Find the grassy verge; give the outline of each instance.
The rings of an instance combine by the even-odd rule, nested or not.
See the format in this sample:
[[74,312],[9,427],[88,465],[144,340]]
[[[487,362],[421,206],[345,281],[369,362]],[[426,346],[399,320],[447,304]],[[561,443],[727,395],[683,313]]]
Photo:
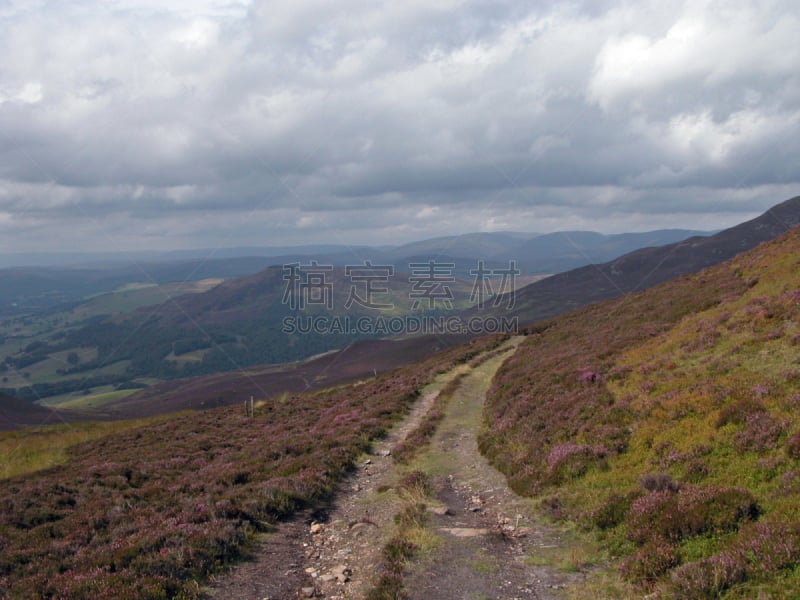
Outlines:
[[392,452],[393,459],[400,464],[407,464],[429,443],[445,414],[445,409],[448,402],[469,372],[462,372],[449,381],[441,391],[439,391],[430,409],[417,426],[406,438],[396,445]]
[[[418,425],[407,437],[394,448],[392,455],[395,461],[400,464],[408,464],[427,446],[435,433],[439,424],[444,418],[447,405],[454,394],[471,371],[463,371],[451,379],[439,392],[431,408]],[[503,347],[483,353],[471,359],[468,364],[470,369],[476,369],[486,362],[503,354],[510,352],[513,348]]]
[[431,485],[427,475],[420,471],[412,471],[404,476],[397,487],[398,493],[402,501],[402,508],[395,517],[396,530],[394,534],[382,549],[382,573],[367,594],[367,600],[398,600],[406,597],[403,588],[403,573],[408,563],[417,553],[434,548],[437,544],[437,538],[426,526],[428,519],[426,502],[431,494]]

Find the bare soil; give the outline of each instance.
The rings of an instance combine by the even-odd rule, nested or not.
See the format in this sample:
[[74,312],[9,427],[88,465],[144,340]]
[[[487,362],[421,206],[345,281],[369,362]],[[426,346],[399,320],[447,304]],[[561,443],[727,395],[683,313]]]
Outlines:
[[[428,527],[430,540],[408,565],[404,577],[405,592],[411,600],[499,599],[556,598],[569,583],[583,576],[539,564],[535,559],[537,551],[553,549],[563,542],[555,529],[539,522],[530,501],[514,495],[503,478],[478,452],[476,437],[482,422],[482,406],[493,374],[508,355],[504,353],[475,368],[463,364],[440,377],[435,384],[428,387],[409,416],[384,439],[374,445],[371,455],[363,457],[354,473],[342,483],[331,504],[314,512],[306,512],[261,538],[253,552],[253,557],[217,579],[205,592],[208,599],[229,599],[286,600],[308,597],[363,600],[381,573],[381,550],[395,531],[394,517],[403,505],[395,489],[403,473],[419,469],[430,475],[434,491]],[[430,409],[440,389],[452,378],[465,371],[469,372],[449,402],[445,416],[431,442],[408,467],[399,467],[390,455],[393,447],[411,433]],[[514,351],[519,340],[509,341],[509,352]]]

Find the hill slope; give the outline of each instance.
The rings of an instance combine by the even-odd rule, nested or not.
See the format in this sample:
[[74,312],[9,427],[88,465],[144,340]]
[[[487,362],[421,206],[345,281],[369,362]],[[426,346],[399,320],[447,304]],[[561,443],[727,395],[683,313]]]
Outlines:
[[52,421],[54,414],[52,410],[47,408],[27,401],[21,400],[9,395],[0,392],[0,431],[15,429],[20,426],[25,425],[38,425],[50,422],[59,422],[59,420]]
[[163,382],[117,401],[104,405],[102,410],[115,418],[159,414],[186,409],[203,409],[238,404],[250,397],[275,397],[285,393],[303,392],[381,373],[419,361],[439,351],[466,341],[466,336],[423,336],[399,340],[363,340],[354,342],[342,350],[327,353],[322,356],[297,363],[253,367],[246,370]]
[[[319,507],[338,481],[354,468],[354,461],[402,415],[406,413],[422,391],[436,376],[495,348],[503,339],[484,337],[405,368],[352,385],[258,403],[249,418],[238,407],[182,414],[72,446],[65,464],[0,481],[0,598],[111,598],[131,600],[201,597],[198,583],[245,553],[258,532],[269,531],[278,519],[286,518],[305,507]],[[274,564],[275,571],[286,570],[287,564]]]
[[[604,264],[587,266],[558,274],[522,288],[516,292],[513,310],[506,314],[517,317],[524,323],[547,318],[590,303],[611,298],[634,291],[648,288],[683,274],[693,273],[726,260],[761,243],[772,239],[800,223],[800,195],[775,206],[757,218],[708,237],[693,237],[677,243],[634,251]],[[473,308],[468,314],[477,314]]]
[[641,586],[662,588],[681,597],[716,597],[735,587],[731,597],[755,597],[760,590],[779,598],[800,587],[800,414],[800,279],[800,227],[722,264],[639,293],[587,307],[534,326],[534,332],[495,377],[485,415],[488,427],[481,437],[481,448],[520,493],[549,497],[546,505],[555,515],[579,520],[599,530],[614,553],[631,557],[622,564],[622,575]]

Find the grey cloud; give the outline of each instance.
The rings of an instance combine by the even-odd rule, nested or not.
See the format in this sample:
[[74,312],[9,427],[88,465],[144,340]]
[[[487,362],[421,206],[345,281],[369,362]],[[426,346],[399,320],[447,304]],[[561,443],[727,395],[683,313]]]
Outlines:
[[47,3],[32,9],[8,2],[0,6],[0,149],[0,251],[10,244],[33,244],[32,231],[48,232],[59,221],[91,218],[126,244],[140,239],[142,226],[169,246],[237,229],[257,242],[258,218],[264,231],[302,241],[313,235],[327,242],[353,235],[409,239],[416,233],[440,233],[415,215],[440,209],[438,224],[444,228],[543,228],[696,226],[691,215],[705,214],[708,221],[748,215],[797,192],[800,106],[800,16],[794,2],[777,2],[763,8],[748,4],[574,3],[392,2],[180,2],[165,10],[159,3],[84,1],[78,4]]

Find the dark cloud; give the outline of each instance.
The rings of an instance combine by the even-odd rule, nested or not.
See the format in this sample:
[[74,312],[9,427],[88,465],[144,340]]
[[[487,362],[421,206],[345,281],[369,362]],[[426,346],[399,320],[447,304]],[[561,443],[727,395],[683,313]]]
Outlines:
[[307,242],[382,243],[471,230],[524,229],[539,231],[584,228],[616,231],[662,227],[722,228],[799,192],[800,15],[795,3],[643,3],[407,2],[326,1],[282,2],[185,1],[170,3],[84,0],[75,4],[0,1],[0,251],[68,248],[165,247]]

